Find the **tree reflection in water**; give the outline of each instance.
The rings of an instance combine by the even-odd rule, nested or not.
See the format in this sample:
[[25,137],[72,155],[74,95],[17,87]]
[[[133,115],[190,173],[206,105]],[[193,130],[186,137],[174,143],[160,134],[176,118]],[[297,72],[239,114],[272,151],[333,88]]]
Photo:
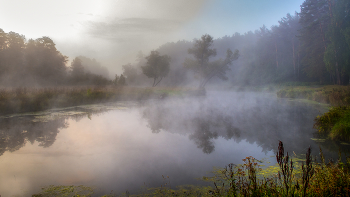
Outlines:
[[[253,93],[235,93],[219,96],[212,96],[208,98],[200,99],[185,99],[156,101],[148,104],[146,108],[142,111],[143,118],[147,120],[148,126],[154,134],[163,131],[187,135],[204,153],[209,154],[215,151],[215,139],[221,138],[238,142],[245,140],[250,143],[255,143],[262,148],[263,152],[272,151],[276,151],[275,145],[280,140],[286,142],[286,151],[298,153],[304,153],[308,146],[318,147],[323,144],[318,144],[311,139],[318,133],[312,128],[314,118],[321,113],[319,106],[298,102],[280,99],[273,96]],[[349,149],[346,147],[336,146],[339,149]]]
[[51,146],[55,142],[57,134],[59,133],[59,129],[64,128],[68,126],[65,118],[56,119],[45,122],[32,122],[33,118],[27,117],[21,117],[17,118],[6,118],[0,119],[0,155],[7,151],[13,152],[20,149],[22,147],[29,141],[32,145],[35,141],[39,142],[39,146],[41,146],[45,148]]
[[[28,141],[32,144],[37,141],[41,147],[45,148],[49,147],[53,145],[60,130],[68,127],[67,119],[71,118],[78,122],[82,118],[91,116],[92,112],[81,112],[73,115],[56,117],[52,119],[53,118],[38,118],[35,116],[27,116],[25,115],[21,116],[4,118],[0,118],[0,156],[4,154],[7,151],[14,152],[25,146]],[[94,114],[101,113],[107,110],[102,110],[100,111],[93,112]]]

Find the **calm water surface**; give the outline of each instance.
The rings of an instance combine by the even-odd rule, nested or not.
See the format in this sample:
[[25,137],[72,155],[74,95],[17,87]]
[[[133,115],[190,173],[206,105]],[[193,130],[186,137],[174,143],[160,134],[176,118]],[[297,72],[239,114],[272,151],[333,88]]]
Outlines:
[[132,193],[140,191],[142,186],[159,187],[165,183],[162,175],[171,177],[165,181],[172,186],[203,183],[195,179],[207,175],[215,167],[223,167],[230,163],[242,163],[241,159],[250,156],[260,159],[266,158],[274,162],[274,154],[280,140],[284,142],[286,150],[298,154],[305,153],[310,144],[315,154],[320,146],[328,157],[336,157],[340,148],[344,153],[349,150],[348,145],[322,140],[312,128],[314,117],[327,110],[320,105],[276,98],[274,94],[239,92],[209,92],[207,97],[181,98],[149,101],[141,103],[124,102],[85,106],[44,112],[33,114],[22,114],[0,118],[0,196],[29,196],[40,191],[41,187],[52,185],[83,185],[95,187],[96,195],[109,194],[112,190],[118,194],[128,190]]

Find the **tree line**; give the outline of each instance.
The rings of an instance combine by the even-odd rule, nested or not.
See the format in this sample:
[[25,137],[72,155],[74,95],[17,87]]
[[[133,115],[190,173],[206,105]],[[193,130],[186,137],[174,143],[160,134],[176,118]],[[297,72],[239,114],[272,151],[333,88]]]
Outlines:
[[32,39],[26,40],[25,36],[14,32],[7,33],[0,29],[0,86],[19,86],[23,87],[30,86],[45,86],[68,85],[105,85],[112,82],[108,78],[108,69],[102,66],[94,59],[90,59],[83,56],[76,57],[73,61],[71,67],[66,66],[68,59],[69,58],[58,51],[53,40],[46,36],[36,39]]
[[[243,34],[235,33],[231,36],[226,36],[214,40],[210,43],[218,58],[225,59],[226,49],[238,49],[240,56],[231,70],[226,70],[230,84],[243,85],[251,85],[277,83],[291,82],[296,83],[305,82],[309,82],[317,84],[333,84],[344,85],[349,84],[350,66],[350,1],[346,0],[305,0],[300,7],[301,9],[299,13],[289,14],[279,20],[277,25],[268,28],[264,25],[254,32],[250,31]],[[195,69],[190,69],[188,58],[192,56],[198,57],[195,51],[190,51],[197,46],[199,40],[196,39],[191,42],[183,40],[177,42],[167,43],[159,47],[156,51],[160,54],[166,54],[171,60],[169,64],[170,71],[167,76],[167,78],[162,80],[163,85],[182,85],[192,83],[194,74],[199,72]],[[128,64],[123,66],[123,74],[126,78],[129,84],[143,84],[148,79],[141,75],[143,74],[141,66],[145,64],[139,54],[136,65]],[[204,85],[203,77],[196,77],[202,82],[196,82]],[[212,55],[208,54],[208,58],[214,56],[214,51]],[[218,82],[219,77],[212,80]],[[225,76],[220,79],[227,79]]]
[[[56,48],[54,42],[48,37],[26,40],[24,36],[14,32],[6,33],[0,28],[0,85],[25,86],[29,84],[46,85],[104,85],[108,84],[121,85],[140,85],[149,84],[153,86],[160,84],[164,86],[182,86],[194,83],[202,89],[210,79],[214,83],[220,83],[221,79],[225,80],[234,85],[255,85],[291,82],[295,83],[306,82],[321,84],[332,84],[345,85],[350,83],[350,0],[306,0],[302,3],[300,13],[288,14],[279,20],[277,25],[268,28],[264,25],[254,32],[250,31],[243,34],[237,33],[216,39],[206,34],[200,38],[192,41],[182,41],[167,43],[152,51],[146,56],[140,51],[136,58],[137,63],[122,65],[123,72],[120,76],[116,75],[114,80],[108,80],[108,70],[99,64],[96,60],[81,56],[74,58],[70,68],[66,66],[68,58],[60,53]],[[217,60],[212,60],[213,56],[217,56]],[[236,65],[230,66],[234,60]]]

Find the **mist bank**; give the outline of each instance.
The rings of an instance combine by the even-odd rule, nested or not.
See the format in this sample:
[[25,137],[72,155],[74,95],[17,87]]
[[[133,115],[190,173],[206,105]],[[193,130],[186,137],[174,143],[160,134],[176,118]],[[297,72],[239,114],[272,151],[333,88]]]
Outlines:
[[[214,78],[209,82],[220,86],[224,84],[244,86],[274,84],[286,83],[298,85],[303,84],[330,84],[345,85],[349,84],[350,64],[350,23],[349,17],[350,3],[346,1],[336,0],[329,2],[324,0],[320,1],[306,0],[301,6],[301,10],[299,13],[289,14],[279,20],[278,24],[269,28],[264,25],[259,29],[254,31],[250,31],[243,34],[237,33],[219,38],[214,39],[212,47],[216,49],[216,57],[210,57],[210,60],[219,59],[224,59],[226,54],[226,49],[239,50],[240,57],[237,59],[226,73],[228,80],[223,82],[218,78]],[[195,45],[197,38],[193,41],[189,41],[183,40],[175,42],[170,42],[163,45],[156,49],[160,54],[167,55],[171,58],[169,75],[158,85],[168,86],[169,85],[179,85],[198,84],[194,76],[196,72],[184,69],[184,63],[187,58],[192,58],[189,49]],[[147,78],[143,75],[140,66],[145,65],[144,54],[139,53],[135,64],[127,64],[123,66],[123,75],[127,77],[127,84],[139,85],[147,83]]]

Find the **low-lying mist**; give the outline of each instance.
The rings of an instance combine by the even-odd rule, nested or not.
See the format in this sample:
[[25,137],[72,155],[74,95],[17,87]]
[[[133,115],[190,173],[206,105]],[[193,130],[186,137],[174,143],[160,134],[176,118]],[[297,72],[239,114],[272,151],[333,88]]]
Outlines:
[[172,98],[161,100],[155,100],[148,102],[142,111],[143,116],[148,122],[148,126],[153,133],[168,132],[184,135],[189,135],[189,138],[205,153],[209,154],[215,151],[215,139],[220,138],[237,142],[245,140],[251,143],[256,143],[263,148],[264,152],[276,150],[276,144],[279,140],[287,142],[287,149],[293,151],[302,153],[312,142],[313,131],[312,127],[314,117],[320,113],[318,109],[313,106],[309,106],[305,104],[277,98],[273,93],[240,92],[208,91],[207,96],[203,97]]

